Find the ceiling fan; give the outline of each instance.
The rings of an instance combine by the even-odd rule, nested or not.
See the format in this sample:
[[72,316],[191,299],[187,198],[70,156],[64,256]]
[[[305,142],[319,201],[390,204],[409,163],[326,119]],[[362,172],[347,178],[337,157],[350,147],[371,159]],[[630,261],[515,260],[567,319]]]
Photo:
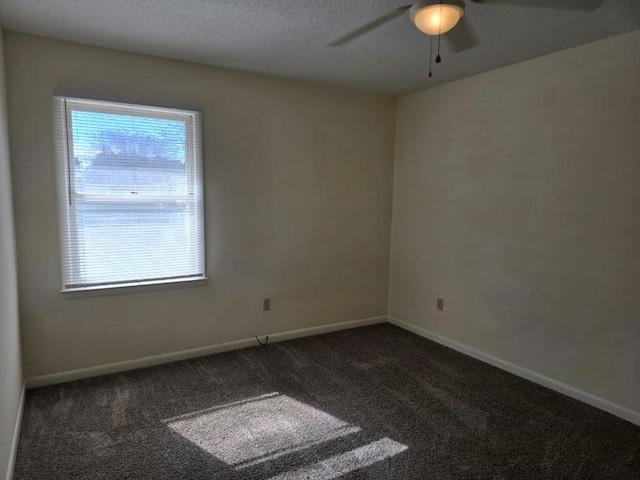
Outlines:
[[[342,36],[331,42],[329,46],[341,46],[351,42],[398,17],[408,13],[411,20],[418,29],[427,35],[436,36],[443,35],[453,51],[458,52],[470,49],[479,43],[478,39],[465,14],[465,0],[417,0],[415,3],[398,7],[386,14]],[[603,4],[605,0],[466,0],[474,4],[487,4],[506,5],[512,7],[534,7],[567,10],[577,10],[590,11],[595,10]]]

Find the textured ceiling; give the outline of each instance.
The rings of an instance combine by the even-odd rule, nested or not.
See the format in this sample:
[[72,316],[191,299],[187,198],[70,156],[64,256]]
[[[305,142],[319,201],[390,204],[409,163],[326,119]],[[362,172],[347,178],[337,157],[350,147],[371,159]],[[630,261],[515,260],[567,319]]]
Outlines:
[[[442,43],[442,63],[434,66],[434,78],[427,78],[429,45],[429,37],[418,32],[405,14],[349,44],[339,47],[327,46],[330,42],[374,19],[410,2],[405,0],[42,0],[0,0],[0,25],[6,29],[71,41],[308,81],[345,86],[387,94],[400,94],[419,90],[557,51],[640,28],[640,0],[606,0],[598,10],[590,12],[526,7],[518,4],[523,0],[510,0],[503,5],[477,4],[467,2],[467,17],[481,43],[472,49],[454,54]],[[563,4],[579,4],[587,0],[563,0]]]

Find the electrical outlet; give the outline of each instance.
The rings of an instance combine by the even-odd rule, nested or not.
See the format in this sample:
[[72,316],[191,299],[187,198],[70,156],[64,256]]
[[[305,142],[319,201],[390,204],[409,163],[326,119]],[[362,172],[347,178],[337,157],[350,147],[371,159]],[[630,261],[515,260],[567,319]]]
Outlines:
[[444,302],[443,298],[437,298],[437,310],[442,311],[444,310]]
[[265,298],[263,301],[263,311],[270,311],[271,307],[271,299],[269,298]]

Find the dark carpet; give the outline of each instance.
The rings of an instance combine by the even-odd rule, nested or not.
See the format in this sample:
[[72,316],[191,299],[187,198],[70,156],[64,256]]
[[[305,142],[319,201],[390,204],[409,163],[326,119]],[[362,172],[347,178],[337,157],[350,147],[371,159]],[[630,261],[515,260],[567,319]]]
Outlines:
[[15,473],[15,480],[63,479],[467,479],[640,479],[640,427],[385,323],[377,325],[220,354],[182,362],[30,390],[27,395]]

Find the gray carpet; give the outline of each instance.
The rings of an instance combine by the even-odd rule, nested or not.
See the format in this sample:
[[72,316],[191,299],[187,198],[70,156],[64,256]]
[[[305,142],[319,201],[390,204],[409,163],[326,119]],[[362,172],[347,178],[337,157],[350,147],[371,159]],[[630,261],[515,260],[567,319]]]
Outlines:
[[603,412],[387,324],[383,324],[247,349],[28,391],[15,472],[15,480],[94,479],[550,479],[640,479],[640,428]]

